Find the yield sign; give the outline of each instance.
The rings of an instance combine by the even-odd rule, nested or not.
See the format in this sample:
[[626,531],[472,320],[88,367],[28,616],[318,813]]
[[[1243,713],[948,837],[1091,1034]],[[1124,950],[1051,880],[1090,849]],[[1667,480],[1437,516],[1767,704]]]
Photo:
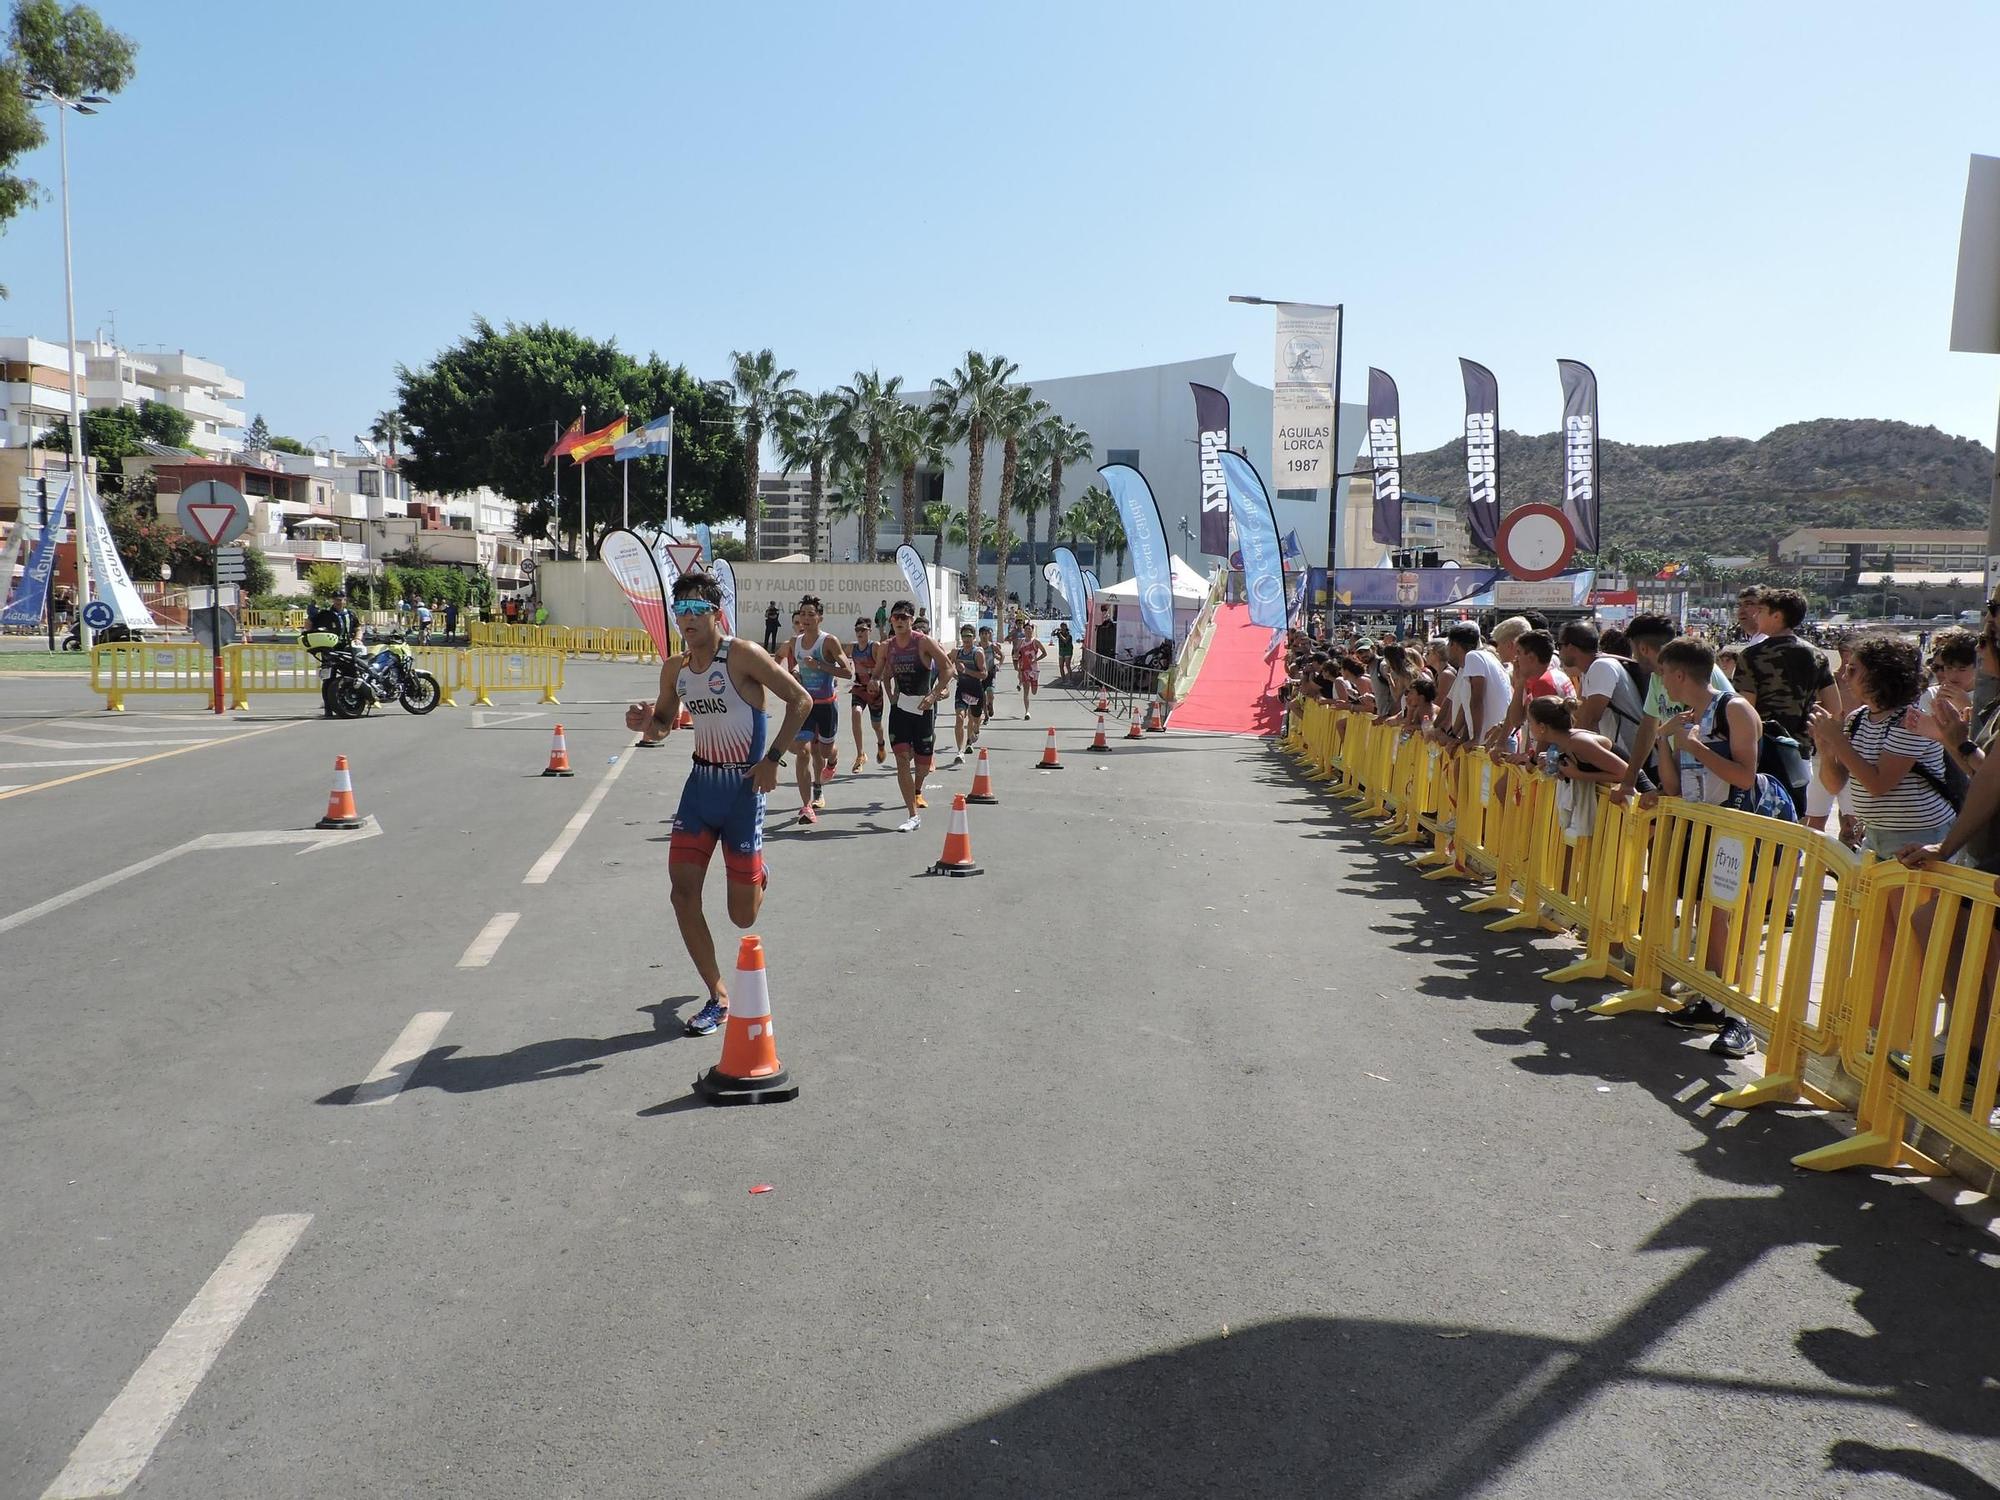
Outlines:
[[683,573],[689,572],[700,565],[702,553],[698,543],[676,542],[665,543],[664,550],[677,571]]
[[236,514],[235,508],[226,504],[191,504],[187,510],[202,539],[216,546]]
[[232,541],[246,529],[249,521],[249,505],[241,493],[230,486],[216,481],[201,481],[185,488],[178,504],[178,516],[183,532],[213,548]]

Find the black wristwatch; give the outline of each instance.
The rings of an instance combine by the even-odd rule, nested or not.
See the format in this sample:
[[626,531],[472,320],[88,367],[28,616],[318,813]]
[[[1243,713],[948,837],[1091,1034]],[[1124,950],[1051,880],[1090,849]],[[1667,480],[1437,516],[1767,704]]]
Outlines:
[[1967,737],[1957,746],[1957,753],[1961,758],[1969,759],[1978,752],[1978,748],[1973,738]]
[[764,758],[766,762],[780,769],[784,768],[786,757],[786,752],[782,747],[768,753]]

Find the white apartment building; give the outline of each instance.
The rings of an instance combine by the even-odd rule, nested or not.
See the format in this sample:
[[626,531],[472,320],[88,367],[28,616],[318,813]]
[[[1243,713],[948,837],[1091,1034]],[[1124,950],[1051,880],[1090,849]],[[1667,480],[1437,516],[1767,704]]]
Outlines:
[[1882,569],[1893,560],[1894,572],[1983,578],[1986,566],[1985,531],[1967,530],[1800,528],[1777,541],[1774,554],[1777,562],[1804,570],[1817,579],[1833,580],[1868,569]]
[[71,381],[80,377],[85,409],[137,408],[150,399],[186,415],[193,424],[188,446],[206,456],[217,456],[236,446],[233,434],[245,425],[243,383],[219,364],[183,351],[130,351],[101,338],[79,341],[74,354],[65,344],[29,337],[0,337],[0,444],[5,447],[29,448],[70,412]]
[[831,524],[828,499],[824,494],[817,541],[809,536],[811,474],[761,471],[758,482],[761,511],[759,534],[759,561],[768,561],[796,554],[823,558],[827,557]]

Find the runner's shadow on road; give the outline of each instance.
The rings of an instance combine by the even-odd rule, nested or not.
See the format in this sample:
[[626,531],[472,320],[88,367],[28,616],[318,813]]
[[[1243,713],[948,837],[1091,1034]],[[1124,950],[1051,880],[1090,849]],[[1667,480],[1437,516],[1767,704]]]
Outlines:
[[[464,1055],[456,1045],[433,1048],[396,1072],[407,1079],[403,1092],[427,1088],[454,1094],[479,1092],[519,1084],[578,1076],[601,1069],[605,1058],[679,1040],[685,1035],[671,1008],[681,1002],[671,999],[643,1009],[655,1014],[660,1024],[652,1028],[608,1038],[569,1037],[533,1042],[503,1053]],[[314,1101],[323,1105],[350,1105],[361,1087],[360,1083],[339,1088]]]

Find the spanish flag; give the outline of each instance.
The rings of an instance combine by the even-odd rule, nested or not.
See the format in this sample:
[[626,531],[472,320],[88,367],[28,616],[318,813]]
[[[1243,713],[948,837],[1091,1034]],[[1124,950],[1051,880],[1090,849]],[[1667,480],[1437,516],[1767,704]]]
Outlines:
[[609,454],[615,445],[628,431],[628,420],[622,417],[605,427],[579,438],[569,451],[573,462],[581,463],[595,457]]
[[585,438],[584,427],[584,418],[581,414],[565,429],[554,445],[545,455],[544,463],[553,462],[562,455],[570,452]]

